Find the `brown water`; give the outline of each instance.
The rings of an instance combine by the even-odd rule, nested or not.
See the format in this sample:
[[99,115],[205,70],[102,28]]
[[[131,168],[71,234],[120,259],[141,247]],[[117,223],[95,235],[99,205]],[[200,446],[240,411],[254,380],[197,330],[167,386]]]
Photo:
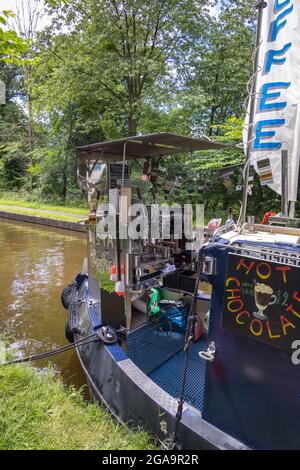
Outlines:
[[[67,344],[64,334],[64,328],[67,318],[67,312],[62,306],[60,300],[61,291],[81,269],[83,260],[86,255],[86,240],[85,235],[52,228],[0,219],[0,335],[7,338],[11,348],[16,355],[24,356],[41,352]],[[69,351],[59,355],[53,356],[50,360],[54,367],[60,371],[65,381],[81,387],[85,382],[75,351]],[[47,365],[48,359],[35,363],[40,367]]]

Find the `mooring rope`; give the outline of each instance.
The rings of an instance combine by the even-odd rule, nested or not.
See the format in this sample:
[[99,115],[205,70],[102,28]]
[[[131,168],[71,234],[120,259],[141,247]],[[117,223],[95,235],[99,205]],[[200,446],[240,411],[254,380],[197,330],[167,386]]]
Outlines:
[[173,437],[170,448],[172,449],[176,448],[180,450],[178,435],[178,430],[182,417],[184,401],[184,397],[186,385],[187,375],[189,360],[189,354],[190,346],[194,339],[194,329],[197,315],[196,310],[196,305],[198,290],[198,286],[203,270],[203,249],[200,249],[198,256],[198,265],[196,281],[191,305],[188,318],[187,329],[186,329],[184,345],[185,359],[183,368],[182,373],[182,377],[177,411],[175,419],[175,425]]
[[[10,361],[4,363],[0,363],[0,366],[3,366],[15,364],[29,362],[46,358],[54,355],[59,354],[64,352],[75,348],[79,345],[82,346],[96,341],[100,339],[99,338],[97,334],[94,333],[80,340],[76,341],[72,343],[58,348],[41,353],[33,355],[27,356],[27,357]],[[95,338],[87,342],[87,340],[88,340],[93,337]]]

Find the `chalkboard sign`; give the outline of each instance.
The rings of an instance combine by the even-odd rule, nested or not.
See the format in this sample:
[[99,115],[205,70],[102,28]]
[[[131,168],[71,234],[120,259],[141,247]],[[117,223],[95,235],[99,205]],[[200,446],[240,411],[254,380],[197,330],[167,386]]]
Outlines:
[[300,339],[300,268],[229,253],[227,271],[225,281],[225,290],[221,326],[225,329],[237,334],[283,349],[290,350],[293,340]]

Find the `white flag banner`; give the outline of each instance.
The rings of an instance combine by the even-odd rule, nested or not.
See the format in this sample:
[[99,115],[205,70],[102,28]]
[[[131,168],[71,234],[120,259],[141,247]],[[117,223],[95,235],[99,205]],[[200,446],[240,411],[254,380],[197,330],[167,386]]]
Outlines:
[[[259,51],[259,64],[255,97],[255,112],[250,161],[254,166],[259,175],[262,184],[266,184],[281,195],[281,156],[282,150],[288,150],[289,186],[289,201],[297,201],[297,193],[300,149],[300,0],[267,0],[267,7],[263,9],[261,43]],[[246,119],[244,131],[244,143],[246,146],[248,124]]]

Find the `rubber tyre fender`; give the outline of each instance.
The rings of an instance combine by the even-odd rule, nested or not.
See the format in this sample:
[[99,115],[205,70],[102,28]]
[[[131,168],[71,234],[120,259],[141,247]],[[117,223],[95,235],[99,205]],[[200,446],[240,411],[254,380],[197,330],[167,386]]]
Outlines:
[[71,328],[70,327],[69,322],[66,322],[65,327],[65,336],[67,340],[71,343],[74,343],[75,339],[74,334]]
[[69,299],[74,289],[74,283],[71,283],[64,288],[61,294],[61,302],[64,308],[67,309],[69,308],[70,303]]

